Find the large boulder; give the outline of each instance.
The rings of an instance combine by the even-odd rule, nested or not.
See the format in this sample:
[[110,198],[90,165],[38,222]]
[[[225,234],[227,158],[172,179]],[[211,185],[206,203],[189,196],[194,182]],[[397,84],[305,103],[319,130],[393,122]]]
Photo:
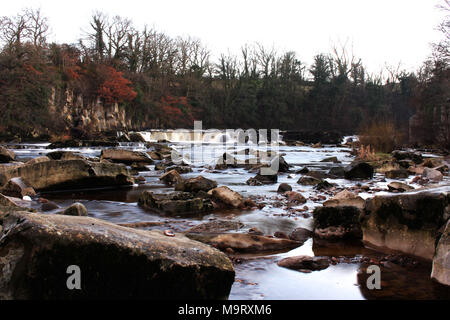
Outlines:
[[443,174],[439,171],[435,169],[425,167],[423,171],[422,177],[430,180],[435,182],[442,181],[443,179]]
[[369,179],[373,178],[374,173],[374,169],[373,168],[370,164],[363,162],[354,162],[346,167],[344,170],[345,170],[345,178],[350,180],[357,179]]
[[2,146],[0,146],[0,163],[7,163],[15,160],[16,156],[14,152]]
[[117,164],[100,163],[81,160],[65,160],[63,161],[49,161],[31,164],[13,168],[0,173],[0,186],[4,186],[9,180],[15,177],[21,177],[30,186],[36,191],[65,189],[72,188],[124,185],[132,185],[134,181],[130,175],[128,170],[125,166]]
[[390,170],[385,172],[385,174],[386,178],[393,179],[404,179],[408,178],[409,174],[410,174],[408,170],[404,169],[393,169],[395,170]]
[[155,194],[149,191],[144,191],[140,196],[138,200],[139,205],[150,210],[158,213],[171,215],[190,214],[202,214],[211,212],[213,210],[213,206],[210,200],[196,197],[192,194],[187,192],[180,192],[178,191],[170,193],[160,194]]
[[54,151],[46,154],[47,157],[52,160],[86,160],[86,158],[81,154],[68,151]]
[[198,176],[198,177],[187,179],[182,182],[177,184],[175,190],[178,191],[191,192],[196,193],[200,191],[208,192],[208,191],[217,187],[217,182],[206,178],[202,176]]
[[215,188],[211,190],[211,194],[214,200],[217,200],[224,204],[233,208],[238,208],[244,206],[245,201],[243,197],[237,192],[236,192],[225,186],[220,186],[222,187]]
[[[127,228],[92,218],[57,215],[48,215],[18,212],[11,212],[0,217],[2,227],[0,250],[0,299],[151,299],[223,299],[227,297],[234,280],[234,270],[231,261],[221,252],[211,247],[177,234],[173,237],[167,237],[160,231],[149,231]],[[81,290],[69,290],[66,284],[70,275],[66,272],[72,264],[80,268],[81,276]]]
[[450,287],[450,219],[447,223],[443,233],[440,238],[438,243],[433,261],[431,277],[437,281]]
[[277,183],[278,179],[278,178],[277,174],[263,175],[261,174],[261,170],[260,173],[259,173],[254,177],[249,178],[246,182],[247,185],[256,186],[267,184],[273,184]]
[[359,220],[361,210],[353,206],[324,206],[322,207],[318,207],[313,211],[314,223],[314,236],[319,239],[329,240],[352,239],[361,239],[362,235]]
[[123,163],[129,165],[135,162],[139,162],[152,164],[154,162],[148,154],[144,152],[135,151],[119,149],[103,149],[101,153],[101,160],[109,160],[113,162],[119,163]]
[[45,156],[41,156],[31,159],[24,164],[27,165],[31,165],[37,163],[51,161],[51,159],[49,157]]
[[271,251],[280,251],[295,248],[301,245],[299,242],[287,239],[272,238],[264,236],[240,233],[207,234],[189,233],[185,235],[190,238],[210,245],[223,251],[230,247],[234,252],[251,253],[255,253]]
[[74,203],[59,214],[73,216],[87,216],[88,214],[86,207],[83,204],[79,203]]
[[423,158],[421,154],[417,152],[412,151],[400,150],[394,150],[396,151],[392,151],[392,156],[397,160],[412,160],[414,163],[419,164],[423,162]]
[[328,207],[347,206],[351,206],[356,207],[360,209],[363,209],[365,203],[364,199],[345,189],[345,190],[342,191],[336,194],[335,196],[328,200],[323,203],[323,206]]
[[431,260],[435,253],[435,244],[439,235],[439,231],[448,219],[447,208],[450,198],[448,194],[449,187],[421,191],[404,193],[397,195],[379,195],[367,201],[361,221],[364,242],[372,247],[387,248],[426,259]]
[[301,185],[314,186],[320,183],[321,181],[321,180],[311,176],[303,176],[296,182]]
[[13,197],[22,198],[25,196],[29,196],[32,197],[36,195],[35,191],[32,187],[28,185],[28,183],[21,178],[20,177],[17,177],[10,179],[6,184],[1,190],[1,193],[5,195]]
[[160,176],[159,179],[160,180],[167,185],[171,186],[172,185],[176,185],[183,182],[183,179],[177,170],[173,170],[169,171]]

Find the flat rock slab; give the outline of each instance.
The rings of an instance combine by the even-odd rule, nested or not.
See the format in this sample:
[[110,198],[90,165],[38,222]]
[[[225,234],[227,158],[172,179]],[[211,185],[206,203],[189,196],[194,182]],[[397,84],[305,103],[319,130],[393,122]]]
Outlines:
[[433,260],[433,265],[432,270],[431,277],[437,281],[450,287],[450,220],[449,220],[443,233],[439,240]]
[[[97,299],[102,298],[137,299],[222,299],[227,297],[234,280],[234,271],[232,263],[225,254],[209,246],[189,239],[178,234],[173,237],[165,237],[161,231],[147,231],[123,227],[94,218],[18,212],[10,212],[0,215],[0,223],[3,227],[0,245],[0,298],[5,299]],[[70,265],[80,266],[81,274],[81,290],[68,290],[66,283],[69,276],[66,272]]]
[[188,233],[186,236],[192,239],[209,244],[221,250],[224,250],[230,248],[237,252],[248,253],[256,253],[272,251],[278,251],[295,248],[301,245],[301,243],[296,241],[286,239],[272,238],[264,236],[240,233],[205,234]]

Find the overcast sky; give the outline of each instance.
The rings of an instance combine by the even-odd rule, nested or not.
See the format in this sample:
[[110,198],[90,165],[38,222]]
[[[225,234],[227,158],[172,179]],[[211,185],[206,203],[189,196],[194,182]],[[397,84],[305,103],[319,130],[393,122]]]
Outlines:
[[348,48],[353,47],[354,54],[361,58],[371,72],[377,72],[384,64],[397,65],[401,60],[403,68],[410,70],[415,69],[430,53],[430,43],[440,39],[440,34],[434,29],[444,16],[436,7],[440,0],[262,0],[140,0],[78,0],[74,1],[54,0],[2,0],[0,15],[14,15],[23,8],[41,8],[43,14],[49,18],[53,33],[49,40],[60,42],[75,42],[80,37],[82,28],[86,29],[92,13],[97,10],[107,13],[111,16],[118,15],[129,18],[134,21],[135,26],[140,28],[146,24],[173,36],[191,35],[200,39],[216,54],[223,52],[237,52],[243,44],[257,41],[269,46],[274,46],[280,51],[291,50],[296,52],[301,60],[310,63],[315,53],[330,52],[333,44],[348,42]]

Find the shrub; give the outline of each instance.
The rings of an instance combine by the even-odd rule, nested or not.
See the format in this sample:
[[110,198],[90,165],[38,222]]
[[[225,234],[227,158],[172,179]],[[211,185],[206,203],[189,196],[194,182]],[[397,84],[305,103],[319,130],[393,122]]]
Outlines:
[[362,127],[359,133],[359,137],[361,144],[369,148],[373,152],[383,152],[388,153],[392,151],[401,144],[404,136],[395,126],[392,122],[386,121],[374,121],[368,125]]

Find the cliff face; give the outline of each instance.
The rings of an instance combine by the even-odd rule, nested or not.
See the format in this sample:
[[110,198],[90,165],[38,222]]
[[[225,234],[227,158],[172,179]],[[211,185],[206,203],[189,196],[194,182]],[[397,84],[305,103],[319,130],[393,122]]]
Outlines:
[[71,128],[78,128],[90,133],[120,130],[132,127],[131,119],[127,119],[126,111],[116,103],[106,105],[99,99],[87,101],[79,94],[75,94],[71,89],[57,90],[53,88],[51,96],[49,100],[49,112],[56,117],[60,117],[64,122],[68,131]]

